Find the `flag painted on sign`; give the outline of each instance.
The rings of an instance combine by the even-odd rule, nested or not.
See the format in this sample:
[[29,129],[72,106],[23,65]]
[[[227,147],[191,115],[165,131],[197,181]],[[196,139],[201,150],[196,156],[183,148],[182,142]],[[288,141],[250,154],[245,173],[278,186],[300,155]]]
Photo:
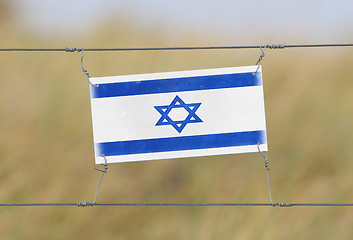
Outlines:
[[256,66],[241,67],[173,72],[107,77],[91,78],[91,83],[100,85],[96,87],[91,86],[91,104],[96,164],[104,163],[103,153],[108,163],[176,158],[256,152],[258,142],[262,151],[267,151],[267,145],[265,115],[261,66],[255,75]]

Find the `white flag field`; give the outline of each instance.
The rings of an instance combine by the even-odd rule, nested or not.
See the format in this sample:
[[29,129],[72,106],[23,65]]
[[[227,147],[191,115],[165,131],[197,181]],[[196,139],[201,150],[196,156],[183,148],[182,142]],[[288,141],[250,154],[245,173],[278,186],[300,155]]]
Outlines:
[[105,77],[89,78],[93,85],[98,83],[98,87],[91,86],[91,105],[96,165],[105,163],[104,156],[109,163],[150,160],[178,158],[254,152],[258,151],[257,145],[260,144],[261,151],[267,151],[267,143],[263,87],[261,66],[255,74],[257,66],[249,66],[245,67],[239,67],[173,72]]

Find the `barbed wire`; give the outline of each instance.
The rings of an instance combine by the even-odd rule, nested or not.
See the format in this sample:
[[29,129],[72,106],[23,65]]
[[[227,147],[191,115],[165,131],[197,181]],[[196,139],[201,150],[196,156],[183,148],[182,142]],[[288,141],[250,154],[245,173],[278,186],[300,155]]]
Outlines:
[[68,47],[64,48],[0,48],[0,51],[7,52],[17,51],[18,52],[65,52],[98,51],[160,51],[183,50],[216,50],[239,49],[257,49],[261,48],[272,49],[298,48],[307,48],[330,47],[353,47],[353,43],[332,43],[328,44],[281,44],[259,45],[221,46],[206,46],[184,47],[147,47],[125,48],[72,48]]

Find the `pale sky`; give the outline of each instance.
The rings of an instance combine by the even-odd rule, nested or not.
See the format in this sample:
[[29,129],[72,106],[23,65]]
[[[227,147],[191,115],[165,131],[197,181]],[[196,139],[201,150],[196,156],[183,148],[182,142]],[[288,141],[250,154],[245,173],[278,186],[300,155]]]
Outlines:
[[353,0],[299,0],[295,1],[279,0],[270,0],[266,1],[254,0],[180,0],[176,1],[160,0],[87,0],[83,1],[75,0],[12,0],[18,11],[16,20],[20,26],[24,27],[31,31],[36,31],[46,34],[66,34],[79,33],[88,29],[93,30],[109,19],[122,15],[136,22],[138,26],[145,28],[156,26],[171,36],[181,30],[197,33],[204,33],[228,36],[235,43],[251,38],[260,43],[263,36],[279,42],[291,42],[297,38],[315,42],[352,42],[353,34],[352,28],[353,24]]

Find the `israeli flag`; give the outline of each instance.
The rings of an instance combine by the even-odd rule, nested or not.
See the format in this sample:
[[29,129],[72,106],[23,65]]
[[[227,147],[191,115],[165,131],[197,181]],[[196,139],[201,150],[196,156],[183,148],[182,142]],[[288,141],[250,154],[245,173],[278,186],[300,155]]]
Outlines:
[[94,84],[100,85],[97,87],[91,86],[91,103],[96,165],[104,163],[103,154],[106,158],[108,163],[176,158],[254,152],[258,151],[257,146],[259,142],[261,151],[267,151],[266,127],[261,66],[255,74],[257,66],[239,67],[202,70],[160,73],[94,78],[89,79]]

